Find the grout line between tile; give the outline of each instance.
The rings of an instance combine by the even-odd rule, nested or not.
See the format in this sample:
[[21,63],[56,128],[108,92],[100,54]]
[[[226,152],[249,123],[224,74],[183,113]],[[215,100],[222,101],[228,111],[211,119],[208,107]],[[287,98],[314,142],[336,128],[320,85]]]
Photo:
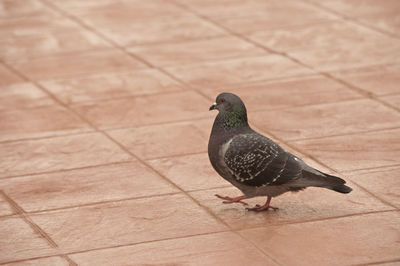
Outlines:
[[[88,25],[78,18],[72,15],[60,8],[56,5],[46,0],[40,0],[40,3],[41,2],[49,8],[57,12],[63,16],[73,21],[83,28],[92,32],[96,35],[110,44],[115,48],[127,54],[127,52],[125,48],[96,29],[91,26]],[[155,67],[154,66],[145,60],[137,56],[133,55],[131,55],[132,58],[151,68]]]
[[394,38],[400,39],[400,36],[397,35],[388,31],[384,30],[383,29],[371,26],[370,24],[364,23],[355,17],[352,17],[341,13],[328,7],[322,5],[313,1],[305,0],[304,1],[304,3],[315,7],[326,12],[334,15],[341,19],[345,20],[357,25],[368,29]]
[[134,243],[121,244],[119,245],[102,247],[83,250],[70,252],[66,252],[50,255],[41,256],[18,260],[6,262],[7,264],[10,263],[17,263],[31,260],[47,258],[57,256],[62,256],[60,257],[71,255],[85,253],[95,251],[111,249],[116,248],[126,247],[138,245],[143,244],[165,241],[177,239],[182,239],[199,236],[203,236],[222,233],[228,232],[232,232],[229,230],[222,230],[220,231],[204,233],[189,235],[174,237],[160,239],[154,240],[145,241]]
[[181,3],[177,3],[175,0],[171,0],[171,2],[204,20],[209,22],[232,35],[233,35],[266,51],[270,53],[282,56],[301,66],[302,66],[312,71],[316,74],[319,74],[325,77],[340,83],[351,89],[356,92],[366,97],[376,101],[400,113],[400,109],[392,106],[378,98],[373,95],[373,94],[362,89],[334,76],[327,72],[317,70],[313,67],[306,64],[294,57],[287,53],[282,51],[278,51],[257,42],[253,40],[222,25],[212,19],[197,12],[193,10],[185,5]]
[[33,230],[36,233],[46,240],[49,245],[54,248],[58,248],[58,246],[54,240],[40,227],[35,223],[34,223],[21,206],[20,206],[12,199],[2,190],[0,190],[0,192],[14,210],[16,214],[19,214],[19,217],[23,219]]
[[256,229],[269,227],[272,226],[279,226],[290,225],[303,224],[317,222],[322,221],[326,221],[339,219],[351,217],[361,216],[373,214],[377,214],[395,212],[399,212],[399,210],[397,209],[390,209],[392,210],[387,210],[371,211],[367,212],[355,213],[345,215],[328,217],[324,217],[313,219],[305,220],[287,221],[272,223],[270,223],[266,225],[253,226],[248,228],[241,228],[235,229],[233,230],[238,232],[240,231]]
[[64,255],[60,255],[60,257],[64,258],[69,264],[69,266],[78,266],[78,264],[71,259],[68,255],[62,254]]
[[379,132],[384,131],[388,131],[398,129],[400,128],[400,126],[396,126],[394,127],[385,127],[368,130],[364,130],[356,131],[346,133],[327,135],[314,137],[296,138],[290,139],[286,141],[288,142],[292,142],[308,140],[315,140],[328,138],[335,137],[349,136],[361,134]]
[[379,261],[367,263],[355,264],[350,265],[353,266],[363,266],[376,265],[387,264],[385,263],[399,262],[400,265],[400,256],[399,258],[395,259]]
[[77,170],[92,168],[98,167],[105,166],[120,164],[126,163],[133,162],[133,160],[126,160],[128,161],[123,161],[107,163],[93,165],[80,167],[71,168],[54,170],[52,171],[46,171],[42,172],[30,173],[18,175],[1,177],[0,180],[0,181],[9,179],[18,178],[28,177],[33,176],[47,174],[59,173]]
[[356,173],[365,170],[372,170],[376,169],[378,171],[370,171],[373,173],[380,172],[384,172],[386,168],[387,169],[397,167],[399,167],[400,165],[400,163],[396,163],[398,164],[387,165],[372,167],[356,169],[349,170],[343,171],[341,171],[341,173],[346,174]]
[[87,207],[95,206],[105,204],[115,203],[127,201],[132,200],[145,199],[147,198],[160,197],[172,195],[176,195],[182,192],[176,192],[162,193],[160,194],[148,195],[132,197],[117,199],[93,202],[82,204],[68,206],[56,208],[47,209],[34,211],[29,211],[25,213],[30,214],[40,214],[59,211],[68,210]]
[[368,189],[361,185],[357,182],[350,178],[347,179],[349,179],[355,184],[367,193],[373,197],[377,198],[379,200],[383,203],[395,209],[400,210],[400,208],[388,201],[378,196],[372,192],[368,190]]

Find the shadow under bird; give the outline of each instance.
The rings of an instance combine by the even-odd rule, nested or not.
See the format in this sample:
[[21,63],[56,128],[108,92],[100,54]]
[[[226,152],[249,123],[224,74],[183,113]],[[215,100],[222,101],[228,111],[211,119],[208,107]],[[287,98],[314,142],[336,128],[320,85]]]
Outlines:
[[309,187],[320,187],[330,189],[342,193],[348,193],[353,190],[345,185],[345,181],[341,178],[324,173],[308,165],[299,158],[286,151],[270,139],[254,131],[248,124],[246,107],[239,97],[231,93],[222,93],[217,96],[216,101],[208,110],[218,110],[219,112],[214,122],[208,145],[208,153],[211,164],[218,174],[242,191],[243,195],[238,197],[231,197],[215,195],[226,203],[241,203],[247,206],[243,199],[261,196],[267,196],[266,204],[255,206],[246,210],[259,211],[271,209],[278,209],[269,205],[272,198],[289,191],[299,191]]

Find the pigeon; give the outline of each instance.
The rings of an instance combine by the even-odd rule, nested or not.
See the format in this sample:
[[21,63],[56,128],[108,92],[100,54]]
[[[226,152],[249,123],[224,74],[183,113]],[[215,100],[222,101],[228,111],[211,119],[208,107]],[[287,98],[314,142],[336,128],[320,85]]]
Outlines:
[[252,211],[262,211],[270,209],[278,210],[270,205],[271,199],[289,191],[300,191],[308,187],[322,187],[342,193],[349,193],[353,189],[345,185],[345,180],[335,176],[324,173],[308,165],[301,159],[285,150],[266,136],[261,135],[250,127],[248,123],[246,107],[242,101],[237,95],[230,93],[222,93],[217,96],[215,103],[208,109],[220,111],[215,119],[210,136],[208,146],[208,153],[210,162],[217,173],[240,190],[244,195],[235,197],[215,195],[226,203],[240,203],[248,205],[241,200],[261,196],[268,196],[265,204],[246,209]]

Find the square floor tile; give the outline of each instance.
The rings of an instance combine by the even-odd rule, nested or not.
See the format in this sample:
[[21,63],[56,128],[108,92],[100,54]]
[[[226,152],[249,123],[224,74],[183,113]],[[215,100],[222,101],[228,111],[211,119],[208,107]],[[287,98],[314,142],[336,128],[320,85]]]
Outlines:
[[266,54],[267,52],[262,49],[257,47],[250,43],[233,36],[224,36],[214,38],[174,43],[165,43],[149,45],[137,46],[128,50],[155,65],[160,66],[179,66],[183,64],[197,64],[200,62],[221,60],[240,57],[260,55],[261,56]]
[[213,121],[210,119],[208,120],[199,120],[192,122],[183,122],[157,125],[126,129],[107,131],[110,135],[136,155],[143,159],[151,159],[188,154],[206,152],[207,148],[209,135],[211,131]]
[[245,84],[228,86],[220,88],[213,87],[201,88],[201,91],[208,96],[215,97],[220,93],[225,92],[230,92],[238,95],[244,101],[249,116],[253,111],[285,108],[297,106],[337,102],[344,100],[356,99],[362,97],[360,94],[346,87],[340,83],[319,75],[308,76],[295,78],[290,78]]
[[294,224],[263,228],[245,230],[240,232],[244,237],[252,241],[263,250],[276,259],[284,265],[343,265],[366,264],[372,262],[398,259],[398,253],[400,246],[398,239],[398,225],[400,221],[400,216],[399,212],[389,212],[341,218],[323,221],[318,221],[301,224]]
[[356,46],[339,48],[335,47],[321,49],[294,51],[289,52],[290,56],[319,71],[325,72],[329,72],[348,69],[379,64],[396,64],[400,63],[400,46],[397,42],[397,40],[391,40],[384,43],[369,43],[365,45]]
[[373,0],[347,0],[341,1],[333,0],[323,1],[323,2],[316,0],[312,0],[312,1],[335,11],[342,14],[345,14],[352,17],[356,17],[374,14],[379,14],[384,13],[391,10],[396,11],[400,11],[400,6],[398,1],[394,0],[386,0],[383,2],[379,3]]
[[400,166],[395,166],[391,167],[380,168],[360,170],[345,174],[357,183],[379,197],[396,206],[400,209],[400,193],[398,189],[400,185],[400,182],[398,177],[400,173]]
[[399,36],[400,34],[400,18],[399,13],[400,7],[399,10],[389,10],[386,12],[379,14],[369,16],[365,16],[357,18],[357,20],[366,25],[375,28],[377,28],[384,31],[394,35]]
[[60,266],[69,266],[70,264],[67,260],[61,257],[55,256],[53,257],[42,258],[38,259],[26,260],[18,262],[12,263],[3,264],[3,265],[8,266],[15,266],[19,265],[19,266],[23,265],[28,266],[41,266],[45,265]]
[[349,22],[334,20],[304,25],[300,25],[273,30],[265,30],[256,32],[249,34],[249,37],[259,43],[278,51],[298,51],[303,50],[326,49],[337,48],[335,49],[345,48],[351,50],[367,45],[393,42],[394,39],[372,30]]
[[[261,10],[249,13],[237,14],[236,16],[218,17],[214,19],[224,27],[228,28],[234,32],[238,32],[242,34],[245,34],[257,31],[272,30],[277,30],[284,28],[295,26],[299,26],[306,27],[311,24],[318,24],[337,19],[335,16],[327,12],[322,11],[312,6],[299,2],[286,2],[283,6],[268,7],[267,6]],[[268,5],[268,1],[264,1],[267,5]],[[235,9],[237,12],[242,10]]]
[[71,55],[71,53],[84,51],[94,49],[98,49],[110,47],[110,45],[95,34],[85,30],[69,29],[70,30],[59,31],[52,33],[43,33],[39,32],[34,34],[19,36],[10,36],[7,38],[2,38],[0,41],[0,58],[6,61],[16,61],[39,58],[49,56],[66,54]]
[[51,10],[49,9],[38,0],[2,0],[0,3],[0,10],[1,18],[10,18],[30,16],[45,15],[43,14],[51,13]]
[[74,254],[70,257],[80,265],[98,265],[106,263],[116,265],[125,265],[128,260],[130,264],[143,265],[150,263],[164,265],[244,265],[248,263],[251,258],[251,265],[276,265],[276,263],[254,248],[249,242],[245,241],[235,234],[230,232],[212,234],[183,238],[174,239],[141,244],[130,246]]
[[302,140],[291,142],[292,145],[303,151],[313,155],[314,157],[338,171],[345,171],[399,164],[398,151],[400,148],[400,142],[398,141],[400,134],[400,129],[394,129],[390,130],[384,130],[380,131],[340,136],[317,139]]
[[167,71],[171,73],[187,83],[199,89],[211,87],[219,87],[234,84],[239,84],[293,76],[300,76],[310,74],[314,74],[310,70],[299,65],[282,56],[274,55],[269,55],[265,56],[261,56],[235,59],[180,67],[173,67],[167,68]]
[[126,54],[116,49],[107,49],[103,50],[97,50],[75,53],[71,55],[63,55],[48,57],[38,58],[26,61],[10,62],[12,66],[32,79],[37,80],[61,78],[71,77],[83,75],[98,74],[122,71],[130,71],[133,69],[146,68],[146,66],[140,62]]
[[73,21],[60,15],[55,12],[48,12],[50,13],[32,16],[9,18],[0,18],[0,39],[15,37],[34,35],[39,33],[43,34],[48,33],[58,32],[68,30],[78,30],[79,26]]
[[122,151],[118,146],[99,133],[87,133],[89,134],[75,135],[35,140],[30,140],[1,143],[0,148],[2,151],[0,154],[0,177],[5,177],[45,172],[66,169],[89,166],[107,163],[131,160],[131,156]]
[[322,137],[382,129],[400,126],[400,114],[378,102],[368,99],[356,100],[318,105],[290,108],[282,110],[270,111],[263,111],[255,113],[252,118],[252,122],[259,128],[274,135],[276,135],[285,140],[291,140]]
[[187,197],[181,194],[169,195],[169,196],[145,198],[72,209],[42,213],[31,215],[31,218],[59,244],[61,249],[65,251],[80,251],[89,249],[109,247],[185,236],[215,232],[226,230],[226,227],[219,222]]
[[137,161],[92,167],[82,169],[63,171],[61,172],[14,178],[0,180],[0,188],[3,190],[26,211],[31,212],[68,207],[105,201],[122,200],[120,199],[139,197],[177,192],[178,190],[164,180],[153,171]]
[[193,91],[181,91],[172,93],[132,97],[107,101],[77,104],[72,106],[76,111],[100,128],[105,129],[149,125],[153,124],[186,120],[193,120],[209,116],[208,109],[210,105],[204,97]]
[[133,18],[119,21],[114,19],[112,22],[92,21],[87,21],[92,18],[82,18],[100,31],[108,37],[123,46],[127,46],[167,42],[179,42],[191,40],[208,38],[217,36],[226,35],[226,34],[223,30],[209,22],[201,19],[185,11],[185,14],[181,16],[168,16],[154,17],[142,20],[136,20]]
[[19,139],[43,137],[91,131],[93,130],[87,123],[71,112],[63,107],[56,105],[49,105],[40,107],[9,110],[4,110],[0,111],[0,119],[2,122],[0,129],[0,141],[15,140]]
[[347,70],[337,71],[331,73],[333,76],[345,81],[355,86],[371,93],[378,96],[396,93],[400,92],[398,85],[400,81],[400,64],[396,65],[377,65],[365,67],[361,67]]
[[33,258],[35,257],[55,254],[57,251],[49,245],[47,241],[36,232],[23,220],[17,217],[5,217],[0,219],[0,263],[3,263],[17,260]]
[[7,110],[19,109],[50,105],[56,103],[48,95],[31,83],[18,83],[2,86],[0,88],[0,111]]
[[53,93],[61,100],[66,103],[73,103],[85,101],[89,101],[93,102],[98,101],[107,100],[115,98],[125,98],[131,96],[135,96],[182,90],[182,85],[172,79],[159,71],[154,69],[145,69],[136,71],[117,73],[108,73],[100,75],[92,75],[83,77],[45,81],[39,83]]
[[169,179],[186,191],[215,188],[216,187],[229,186],[229,183],[220,177],[211,166],[207,153],[199,153],[201,154],[196,154],[151,160],[147,161],[147,162]]
[[[271,205],[279,208],[277,211],[253,212],[246,210],[242,204],[224,204],[222,200],[213,195],[217,194],[223,196],[237,197],[243,195],[239,190],[233,187],[222,188],[192,192],[189,193],[203,205],[234,229],[249,228],[274,224],[290,223],[315,220],[326,218],[339,217],[352,214],[356,214],[380,210],[391,210],[395,208],[383,203],[369,194],[363,191],[352,183],[348,182],[348,185],[354,189],[350,194],[343,194],[321,188],[308,188],[303,191],[295,193],[287,193],[272,199]],[[257,204],[263,205],[266,201],[266,197],[257,197],[243,201],[249,203],[249,207],[253,207]]]
[[395,108],[399,109],[400,107],[400,94],[396,94],[398,95],[393,95],[381,97],[380,99],[387,103]]

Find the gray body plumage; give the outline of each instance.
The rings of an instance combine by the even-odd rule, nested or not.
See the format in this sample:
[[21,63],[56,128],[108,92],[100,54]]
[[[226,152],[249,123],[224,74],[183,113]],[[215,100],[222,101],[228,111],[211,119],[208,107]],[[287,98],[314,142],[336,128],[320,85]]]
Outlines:
[[228,93],[218,95],[215,109],[220,110],[215,120],[209,140],[208,151],[210,161],[215,170],[225,179],[242,191],[247,198],[258,196],[262,196],[275,197],[288,191],[298,191],[310,186],[321,187],[331,189],[343,193],[351,192],[351,188],[347,187],[343,179],[323,173],[309,166],[303,161],[297,157],[286,151],[270,139],[256,132],[248,125],[246,109],[240,98],[235,95]]

